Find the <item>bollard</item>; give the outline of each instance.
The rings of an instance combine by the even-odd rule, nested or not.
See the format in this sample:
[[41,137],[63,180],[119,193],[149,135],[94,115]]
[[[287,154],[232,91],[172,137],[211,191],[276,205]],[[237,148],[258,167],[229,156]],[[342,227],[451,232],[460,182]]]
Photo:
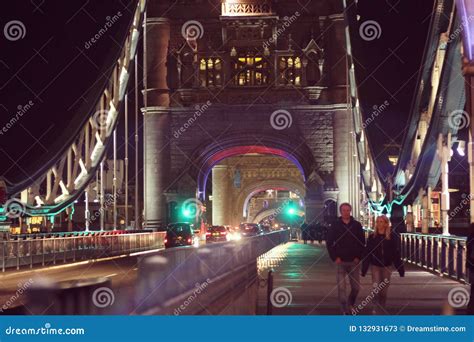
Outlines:
[[169,275],[169,270],[170,262],[167,257],[159,255],[149,256],[139,258],[138,274],[137,278],[137,289],[135,301],[135,312],[132,314],[140,314],[152,309],[159,309],[163,304],[167,298],[167,294],[164,288]]
[[31,238],[29,241],[29,246],[30,262],[30,269],[34,268],[33,267],[33,251],[32,244],[33,246],[33,241]]
[[5,240],[2,245],[2,272],[5,272],[6,264],[6,253],[7,243]]
[[269,270],[268,274],[267,285],[267,315],[272,315],[272,310],[273,306],[271,302],[271,297],[273,290],[273,270]]
[[74,315],[97,314],[105,314],[109,313],[115,299],[111,286],[111,279],[104,277],[99,278],[95,278],[69,281],[53,282],[47,279],[43,279],[35,280],[34,285],[29,288],[27,292],[27,306],[32,315]]

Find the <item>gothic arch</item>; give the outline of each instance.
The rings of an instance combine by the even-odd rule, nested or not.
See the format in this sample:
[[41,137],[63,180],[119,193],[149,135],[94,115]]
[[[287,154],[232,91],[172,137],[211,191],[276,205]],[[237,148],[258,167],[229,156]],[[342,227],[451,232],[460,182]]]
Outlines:
[[217,141],[206,141],[198,148],[194,152],[188,166],[191,177],[197,180],[198,188],[198,198],[202,200],[205,199],[206,183],[212,167],[224,159],[229,157],[251,153],[280,156],[294,163],[302,173],[304,181],[310,176],[315,167],[315,162],[311,151],[304,141],[297,138],[291,137],[284,135],[261,136],[257,138],[252,135],[243,133],[236,135],[236,134],[225,137]]
[[303,181],[294,181],[282,179],[268,179],[266,180],[256,180],[241,190],[238,195],[235,208],[238,213],[233,213],[239,215],[239,212],[244,218],[246,214],[246,209],[251,198],[252,197],[259,192],[270,189],[287,190],[297,193],[303,199],[306,195],[306,191]]

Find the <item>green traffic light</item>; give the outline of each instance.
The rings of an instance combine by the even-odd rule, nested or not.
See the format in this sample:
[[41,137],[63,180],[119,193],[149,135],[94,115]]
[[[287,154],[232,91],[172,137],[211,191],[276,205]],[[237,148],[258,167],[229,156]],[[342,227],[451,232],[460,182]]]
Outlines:
[[186,208],[183,208],[183,215],[188,218],[192,217],[192,214],[190,210]]
[[289,208],[287,212],[289,213],[287,214],[294,215],[295,213],[295,209],[293,208]]

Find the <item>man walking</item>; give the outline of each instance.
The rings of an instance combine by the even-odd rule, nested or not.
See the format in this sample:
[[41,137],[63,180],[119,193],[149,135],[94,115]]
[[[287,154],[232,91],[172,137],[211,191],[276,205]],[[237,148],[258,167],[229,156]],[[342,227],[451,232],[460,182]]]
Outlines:
[[[337,266],[337,277],[338,295],[341,306],[342,312],[346,315],[351,313],[360,289],[360,261],[363,255],[365,244],[365,235],[361,223],[357,221],[351,216],[352,206],[348,203],[342,203],[339,208],[341,215],[331,226],[328,232],[327,243],[327,248],[330,256]],[[349,278],[351,290],[349,296],[347,296],[346,289],[346,278]]]

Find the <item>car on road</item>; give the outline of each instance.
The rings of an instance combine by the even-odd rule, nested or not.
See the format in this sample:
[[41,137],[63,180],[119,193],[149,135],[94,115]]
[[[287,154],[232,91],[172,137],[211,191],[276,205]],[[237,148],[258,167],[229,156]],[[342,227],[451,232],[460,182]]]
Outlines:
[[230,236],[229,240],[234,241],[238,241],[242,239],[242,235],[240,231],[239,227],[226,226],[228,228]]
[[263,234],[263,230],[259,224],[251,223],[241,223],[239,227],[239,231],[242,237],[248,237],[255,236]]
[[193,245],[196,246],[199,242],[198,236],[195,234],[194,225],[189,223],[170,223],[167,227],[165,241],[165,248],[168,248],[182,246],[189,246]]
[[217,242],[230,241],[232,236],[230,231],[228,227],[224,226],[213,226],[209,227],[206,233],[206,242]]

